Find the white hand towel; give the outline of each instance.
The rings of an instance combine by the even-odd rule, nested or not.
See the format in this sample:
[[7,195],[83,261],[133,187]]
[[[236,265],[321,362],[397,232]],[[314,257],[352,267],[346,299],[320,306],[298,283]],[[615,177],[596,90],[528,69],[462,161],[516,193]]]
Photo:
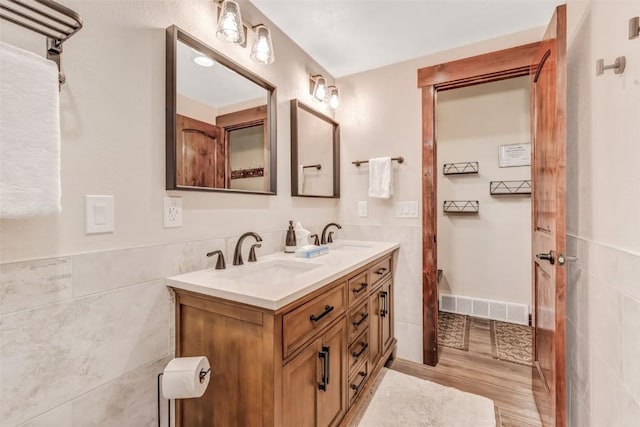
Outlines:
[[302,195],[304,193],[305,181],[305,170],[303,165],[299,165],[298,170],[298,194]]
[[369,159],[369,197],[376,198],[389,199],[393,194],[393,179],[392,162],[390,157],[382,157]]
[[60,127],[58,71],[55,63],[37,55],[4,43],[0,43],[0,218],[20,218],[51,214],[61,212],[60,197]]

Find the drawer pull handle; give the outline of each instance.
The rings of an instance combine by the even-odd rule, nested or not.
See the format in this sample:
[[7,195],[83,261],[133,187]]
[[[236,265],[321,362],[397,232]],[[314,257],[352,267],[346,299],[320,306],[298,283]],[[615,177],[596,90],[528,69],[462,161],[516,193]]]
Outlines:
[[358,385],[352,384],[351,384],[350,388],[356,391],[356,394],[364,383],[366,379],[367,373],[362,371],[357,374],[362,377],[362,379]]
[[361,317],[359,321],[355,322],[352,322],[353,326],[358,327],[368,318],[368,313],[361,313]]
[[317,322],[332,311],[334,310],[334,307],[330,305],[326,305],[323,312],[320,314],[316,316],[317,315],[311,315],[310,317],[310,321]]
[[368,343],[364,342],[360,344],[362,346],[359,352],[353,352],[352,355],[355,359],[357,359],[365,352],[368,347]]
[[366,282],[362,282],[360,286],[360,287],[352,289],[352,292],[355,294],[357,294],[363,290],[367,288],[368,284]]
[[388,292],[384,291],[383,291],[381,292],[380,293],[380,298],[382,298],[383,302],[383,306],[381,310],[380,311],[380,316],[385,318],[388,313]]
[[329,372],[330,348],[327,346],[323,346],[321,351],[318,353],[318,357],[323,360],[322,380],[318,385],[318,389],[326,392],[329,381]]
[[376,274],[380,276],[384,274],[387,270],[388,269],[383,267],[376,271]]

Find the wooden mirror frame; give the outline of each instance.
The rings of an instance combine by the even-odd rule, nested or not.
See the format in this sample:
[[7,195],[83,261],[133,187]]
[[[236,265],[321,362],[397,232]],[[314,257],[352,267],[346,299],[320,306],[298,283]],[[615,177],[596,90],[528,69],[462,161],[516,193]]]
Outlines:
[[[277,106],[275,86],[221,54],[175,25],[166,28],[166,151],[165,155],[166,163],[166,190],[175,190],[204,191],[215,192],[252,194],[277,195],[277,161],[276,114]],[[200,187],[178,185],[177,180],[176,150],[177,108],[177,44],[179,40],[203,53],[229,69],[234,71],[267,91],[267,116],[266,121],[269,153],[268,162],[269,173],[268,182],[268,191],[250,191],[226,188]]]
[[[297,99],[290,100],[291,132],[291,196],[296,197],[329,198],[340,198],[340,129],[339,124],[329,117],[304,104]],[[298,158],[299,148],[298,125],[298,109],[303,110],[323,121],[327,122],[333,126],[333,142],[332,146],[333,152],[333,195],[315,195],[299,194],[298,175]]]

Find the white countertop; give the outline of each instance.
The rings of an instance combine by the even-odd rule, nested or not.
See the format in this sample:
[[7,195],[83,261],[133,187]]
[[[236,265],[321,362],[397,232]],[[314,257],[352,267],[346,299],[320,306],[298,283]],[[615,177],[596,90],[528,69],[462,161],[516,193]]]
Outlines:
[[328,254],[309,259],[297,257],[293,254],[277,253],[259,257],[257,262],[251,264],[245,260],[245,264],[240,266],[229,266],[223,270],[207,269],[179,275],[167,278],[167,285],[173,288],[181,289],[273,310],[277,310],[298,299],[326,285],[352,271],[361,267],[381,256],[390,253],[399,247],[399,243],[339,240],[329,245],[330,249]]

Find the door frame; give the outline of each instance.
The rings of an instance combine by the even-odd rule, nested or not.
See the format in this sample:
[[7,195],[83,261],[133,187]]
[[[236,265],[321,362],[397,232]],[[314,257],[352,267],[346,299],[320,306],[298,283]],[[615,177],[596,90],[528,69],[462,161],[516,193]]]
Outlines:
[[438,91],[442,91],[512,78],[530,75],[538,66],[532,63],[539,42],[528,44],[458,60],[418,69],[417,87],[422,89],[422,193],[423,267],[423,363],[434,367],[438,361],[438,339],[437,334],[438,312],[437,257],[437,190],[436,101]]

